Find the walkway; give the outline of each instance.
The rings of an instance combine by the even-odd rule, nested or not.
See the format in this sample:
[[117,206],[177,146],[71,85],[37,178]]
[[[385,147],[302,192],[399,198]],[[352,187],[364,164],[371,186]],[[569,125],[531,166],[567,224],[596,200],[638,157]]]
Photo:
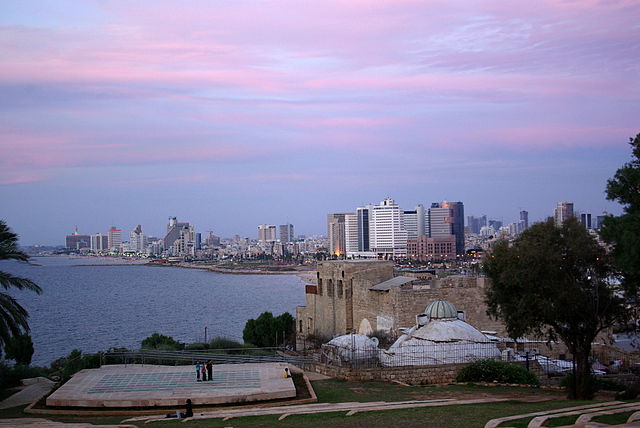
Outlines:
[[51,391],[55,383],[43,377],[37,377],[39,378],[24,379],[23,382],[27,386],[23,389],[0,402],[0,409],[6,409],[33,403],[37,401]]
[[[199,412],[192,417],[184,420],[217,419],[228,420],[234,418],[250,416],[280,415],[279,420],[292,415],[325,413],[334,412],[345,412],[347,417],[359,413],[371,411],[394,410],[412,408],[457,405],[509,401],[511,398],[483,398],[464,400],[448,399],[403,401],[397,402],[357,402],[335,403],[322,403],[298,405],[240,409],[233,409]],[[145,423],[157,421],[166,420],[163,415],[130,418],[122,422],[129,422],[144,421]]]

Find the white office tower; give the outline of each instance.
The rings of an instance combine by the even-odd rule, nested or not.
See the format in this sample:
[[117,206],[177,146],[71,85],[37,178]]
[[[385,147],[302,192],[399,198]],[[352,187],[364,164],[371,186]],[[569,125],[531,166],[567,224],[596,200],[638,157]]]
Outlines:
[[100,252],[108,250],[108,236],[100,233],[95,234],[90,236],[90,247],[93,252]]
[[268,242],[273,242],[277,240],[276,235],[276,225],[269,225],[263,224],[258,226],[258,241],[263,243]]
[[378,205],[372,206],[370,229],[370,242],[371,250],[384,257],[406,257],[407,251],[407,232],[404,225],[404,217],[403,212],[393,199],[387,198]]
[[556,226],[560,226],[569,218],[574,216],[574,204],[571,202],[558,202],[556,207],[554,211],[554,220]]
[[358,252],[359,245],[358,234],[358,219],[356,213],[350,213],[344,215],[345,221],[345,245],[347,257],[352,256],[353,254]]

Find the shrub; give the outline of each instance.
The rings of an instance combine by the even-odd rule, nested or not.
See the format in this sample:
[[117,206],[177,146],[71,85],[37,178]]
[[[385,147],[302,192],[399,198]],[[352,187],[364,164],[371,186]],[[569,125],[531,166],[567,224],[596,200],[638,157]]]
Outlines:
[[[592,398],[599,389],[599,379],[594,375],[592,374],[584,379],[585,385],[585,397]],[[565,387],[569,397],[575,397],[573,375],[574,374],[570,373],[563,378],[560,383],[560,386]]]
[[611,391],[624,391],[627,387],[623,384],[613,379],[606,378],[600,377],[595,377],[599,391],[600,390]]
[[539,381],[535,375],[521,366],[501,361],[488,359],[476,361],[461,369],[457,374],[456,381],[461,382],[492,382],[518,384],[539,385]]
[[629,386],[623,391],[617,393],[615,398],[618,400],[632,400],[637,398],[640,392],[640,382],[635,382]]
[[227,349],[242,348],[246,346],[236,341],[227,338],[221,337],[216,337],[209,342],[210,349]]
[[209,344],[201,342],[197,342],[195,343],[187,344],[185,348],[187,350],[204,350],[209,349]]
[[22,365],[18,364],[14,366],[8,366],[5,362],[0,362],[0,389],[8,388],[20,385],[20,380],[35,377],[43,376],[46,374],[39,368],[33,368],[26,365]]

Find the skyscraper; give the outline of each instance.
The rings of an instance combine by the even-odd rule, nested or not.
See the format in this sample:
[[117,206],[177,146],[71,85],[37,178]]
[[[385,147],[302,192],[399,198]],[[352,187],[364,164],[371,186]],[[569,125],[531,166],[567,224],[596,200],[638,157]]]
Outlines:
[[329,249],[330,253],[339,257],[344,257],[346,253],[345,216],[351,213],[331,213],[327,215],[327,230],[329,245]]
[[574,216],[574,204],[571,202],[558,202],[556,207],[554,211],[554,219],[556,226],[560,226],[569,218]]
[[407,211],[403,211],[404,218],[404,222],[405,228],[407,232],[408,238],[413,238],[424,235],[426,234],[425,227],[426,220],[425,217],[425,211],[424,206],[420,204],[416,206],[415,210]]
[[371,251],[375,252],[384,257],[405,257],[407,253],[407,232],[405,228],[403,212],[393,199],[387,197],[378,205],[373,205],[372,210],[370,229],[370,243]]
[[108,231],[108,246],[110,251],[120,251],[120,246],[122,242],[121,237],[122,230],[118,229],[113,225]]
[[529,225],[528,220],[528,211],[524,210],[520,211],[520,217],[521,231],[522,231],[528,228]]
[[591,214],[589,213],[581,213],[580,216],[580,220],[582,225],[587,229],[592,229],[592,221]]
[[271,225],[263,224],[257,226],[258,232],[258,241],[263,243],[270,242],[274,242],[277,240],[276,233],[276,225]]
[[347,256],[351,255],[358,252],[359,245],[358,226],[358,219],[356,213],[349,213],[345,215],[345,249]]
[[165,250],[170,250],[173,246],[176,240],[180,238],[180,231],[185,227],[190,227],[189,222],[177,222],[177,217],[169,217],[169,222],[167,226],[167,233],[163,241]]
[[283,243],[293,242],[295,240],[294,233],[294,228],[292,224],[288,224],[279,226],[280,242]]
[[464,221],[464,207],[462,202],[446,202],[432,203],[429,213],[429,236],[434,238],[441,237],[445,237],[449,235],[455,235],[456,239],[456,254],[461,255],[465,254]]
[[370,222],[372,209],[372,205],[366,205],[366,206],[357,208],[356,210],[358,233],[358,252],[368,252],[370,249]]

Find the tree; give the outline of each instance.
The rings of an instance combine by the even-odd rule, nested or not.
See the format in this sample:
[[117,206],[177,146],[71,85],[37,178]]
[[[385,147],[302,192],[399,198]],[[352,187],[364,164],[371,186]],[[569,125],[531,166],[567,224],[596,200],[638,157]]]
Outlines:
[[18,364],[29,365],[31,362],[34,351],[33,343],[31,337],[27,334],[21,334],[23,335],[12,336],[6,344],[5,350],[6,358],[13,360]]
[[[15,298],[6,293],[0,292],[0,348],[4,347],[11,337],[20,335],[29,332],[28,319],[28,312],[19,304]],[[28,262],[29,256],[18,249],[18,238],[16,234],[11,231],[4,221],[0,220],[0,260],[15,260]],[[39,294],[42,292],[41,288],[32,281],[28,279],[14,276],[8,273],[0,271],[0,285],[6,290],[13,288],[30,290]]]
[[292,336],[295,331],[295,320],[290,314],[286,312],[274,318],[272,312],[263,312],[256,320],[252,319],[248,320],[243,331],[243,339],[245,343],[249,343],[259,347],[274,347],[280,345],[287,340],[292,341]]
[[612,249],[615,265],[621,273],[623,285],[628,297],[633,298],[637,297],[640,289],[640,133],[634,138],[630,138],[630,144],[632,148],[632,160],[618,169],[613,178],[608,180],[606,189],[607,199],[617,201],[624,206],[624,214],[617,217],[610,216],[606,217],[600,229],[600,235],[607,242],[612,245]]
[[157,333],[153,333],[152,335],[142,340],[141,344],[141,348],[144,349],[172,350],[179,350],[183,349],[183,345],[179,342],[175,340],[171,337],[167,336]]
[[498,242],[483,265],[483,269],[492,282],[485,293],[489,314],[503,320],[510,336],[516,338],[531,334],[551,341],[561,339],[573,355],[576,366],[575,379],[576,384],[572,391],[577,399],[589,399],[592,394],[589,357],[592,342],[601,331],[611,326],[618,320],[624,318],[626,310],[624,300],[617,295],[618,287],[613,279],[615,274],[606,252],[575,218],[571,218],[557,228],[552,220],[536,224],[526,230],[511,244],[504,240]]

